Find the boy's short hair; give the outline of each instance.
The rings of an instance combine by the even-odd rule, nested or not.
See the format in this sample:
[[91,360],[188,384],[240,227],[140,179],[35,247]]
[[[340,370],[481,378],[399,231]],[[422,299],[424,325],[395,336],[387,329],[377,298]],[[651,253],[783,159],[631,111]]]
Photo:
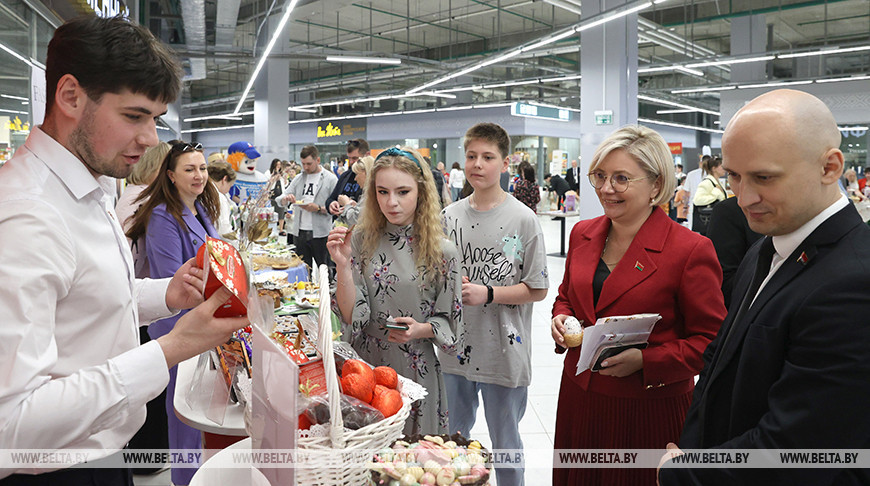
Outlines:
[[485,122],[479,123],[473,126],[465,133],[464,150],[467,150],[469,144],[474,140],[482,140],[494,144],[498,149],[502,158],[507,157],[510,151],[510,139],[508,134],[499,124]]
[[318,149],[313,145],[309,145],[304,147],[300,152],[300,158],[303,159],[310,157],[317,159],[319,155]]
[[170,103],[176,99],[181,89],[181,67],[174,53],[143,27],[130,22],[119,16],[108,18],[103,18],[92,15],[78,17],[67,22],[58,28],[48,46],[46,62],[46,114],[50,113],[54,102],[58,82],[66,74],[73,75],[92,101],[99,102],[105,93],[119,94],[126,89],[133,93],[142,94],[150,99]]

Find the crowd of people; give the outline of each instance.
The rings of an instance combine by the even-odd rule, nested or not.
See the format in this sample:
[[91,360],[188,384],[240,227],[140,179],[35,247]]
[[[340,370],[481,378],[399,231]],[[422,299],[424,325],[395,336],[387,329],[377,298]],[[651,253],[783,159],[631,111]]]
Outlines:
[[[820,100],[804,92],[777,89],[748,102],[729,123],[722,140],[722,156],[705,159],[693,192],[677,174],[666,142],[654,130],[633,124],[617,129],[597,147],[587,175],[604,215],[575,224],[549,327],[557,353],[565,353],[556,417],[554,449],[668,449],[659,468],[553,468],[553,484],[868,484],[867,469],[769,469],[676,467],[673,460],[687,449],[866,449],[870,420],[859,405],[870,398],[870,328],[859,321],[869,310],[870,230],[849,201],[864,193],[854,173],[846,175],[835,118]],[[16,283],[0,289],[2,371],[0,441],[6,449],[98,449],[108,456],[119,452],[143,425],[147,401],[160,406],[170,449],[198,449],[201,435],[178,420],[172,406],[176,364],[226,341],[248,319],[212,317],[230,295],[224,290],[202,302],[202,273],[192,259],[205,240],[233,229],[231,189],[235,175],[227,161],[206,159],[201,144],[179,140],[159,142],[154,125],[180,91],[181,68],[170,52],[145,29],[120,19],[75,19],[58,28],[48,48],[46,120],[0,171],[0,280]],[[365,139],[347,142],[350,169],[338,176],[322,166],[316,146],[301,149],[301,171],[276,159],[270,168],[277,180],[270,197],[278,211],[292,204],[296,211],[289,229],[300,256],[335,265],[334,310],[341,320],[344,339],[371,365],[388,365],[427,388],[428,396],[413,405],[404,433],[470,433],[481,397],[494,450],[523,450],[519,424],[525,413],[531,379],[532,305],[546,297],[550,285],[543,233],[535,211],[540,198],[533,167],[521,163],[513,195],[504,188],[511,141],[502,126],[484,122],[472,126],[464,136],[465,163],[446,174],[411,147],[387,148],[372,158]],[[604,359],[601,370],[576,373],[580,349],[566,347],[566,321],[570,316],[591,327],[602,316],[656,313],[660,316],[644,349],[631,348]],[[0,470],[0,484],[132,484],[130,470],[116,467],[45,470],[34,468]],[[690,231],[660,208],[676,195],[685,209],[688,191],[703,231]],[[546,178],[561,197],[575,186],[580,173],[573,163],[566,180],[555,174]],[[498,485],[524,484],[524,464],[496,470]],[[114,177],[130,180],[116,210],[110,195]],[[195,468],[172,468],[173,484],[188,484]],[[333,217],[347,217],[353,224],[333,227]]]

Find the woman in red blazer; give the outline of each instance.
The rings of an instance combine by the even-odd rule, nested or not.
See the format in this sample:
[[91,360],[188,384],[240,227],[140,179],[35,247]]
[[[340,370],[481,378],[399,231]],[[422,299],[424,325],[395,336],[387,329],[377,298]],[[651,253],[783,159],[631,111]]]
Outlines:
[[[580,347],[571,348],[566,355],[558,403],[554,449],[663,449],[668,442],[679,438],[692,395],[694,377],[702,370],[702,352],[715,336],[726,314],[721,288],[722,273],[711,241],[673,222],[658,206],[672,195],[675,181],[670,151],[660,134],[642,126],[626,126],[613,133],[598,147],[592,161],[589,176],[606,215],[577,223],[572,230],[563,280],[553,308],[552,334],[559,352],[565,352],[563,320],[572,315],[588,326],[601,317],[657,312],[662,317],[653,330],[646,350],[631,349],[607,359],[601,372],[588,371],[575,375]],[[554,467],[553,484],[655,485],[655,469],[626,469],[563,468]]]

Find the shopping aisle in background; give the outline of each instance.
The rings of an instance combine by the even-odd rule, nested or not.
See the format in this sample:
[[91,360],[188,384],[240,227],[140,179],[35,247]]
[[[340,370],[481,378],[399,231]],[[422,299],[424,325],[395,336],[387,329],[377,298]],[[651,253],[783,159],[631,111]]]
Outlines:
[[[548,256],[548,267],[550,282],[550,289],[545,299],[535,304],[533,313],[532,360],[532,383],[529,389],[529,398],[526,413],[519,425],[527,454],[551,458],[557,400],[563,355],[554,354],[553,341],[550,335],[550,312],[564,273],[565,258]],[[549,459],[546,463],[528,463],[526,469],[526,485],[550,486],[552,463]],[[540,220],[548,253],[559,252],[560,222],[549,217],[540,216]],[[169,469],[151,476],[134,476],[135,486],[169,486],[170,482]],[[472,438],[480,440],[487,448],[491,447],[482,405],[478,407],[477,422],[471,433]],[[566,240],[569,236],[570,229],[580,218],[567,219]]]

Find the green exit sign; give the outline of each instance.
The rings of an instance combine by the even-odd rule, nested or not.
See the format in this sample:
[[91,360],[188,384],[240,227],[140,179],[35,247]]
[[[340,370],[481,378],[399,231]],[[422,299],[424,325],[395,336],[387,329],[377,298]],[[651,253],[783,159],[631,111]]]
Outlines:
[[612,125],[613,121],[613,114],[612,110],[603,110],[594,112],[595,120],[595,125]]

